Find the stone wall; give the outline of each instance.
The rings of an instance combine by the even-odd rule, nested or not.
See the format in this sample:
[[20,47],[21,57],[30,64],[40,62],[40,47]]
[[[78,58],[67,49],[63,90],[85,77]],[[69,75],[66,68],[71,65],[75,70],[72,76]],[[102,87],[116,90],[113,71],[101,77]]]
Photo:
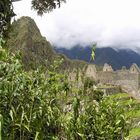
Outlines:
[[[80,78],[84,76],[92,78],[96,81],[98,81],[103,84],[109,84],[118,86],[122,86],[121,87],[124,91],[132,93],[132,94],[140,97],[139,91],[140,87],[140,71],[137,65],[133,64],[130,68],[130,69],[123,68],[123,69],[115,71],[112,71],[114,70],[110,68],[112,67],[106,64],[105,67],[106,68],[105,71],[97,71],[95,65],[90,64],[90,65],[87,66],[84,71],[80,71],[79,74],[79,81],[81,81],[80,86],[82,83],[82,79]],[[76,80],[76,71],[71,72],[73,73],[69,73],[69,80],[73,82]]]
[[97,75],[96,76],[97,72],[95,65],[88,65],[88,67],[86,69],[85,74],[86,76],[91,78],[96,79]]
[[105,72],[99,71],[101,72],[97,72],[97,80],[102,83],[107,83],[115,85],[119,85],[123,87],[124,88],[132,90],[138,90],[139,88],[139,74],[137,73],[132,73],[128,71],[117,71],[109,72]]

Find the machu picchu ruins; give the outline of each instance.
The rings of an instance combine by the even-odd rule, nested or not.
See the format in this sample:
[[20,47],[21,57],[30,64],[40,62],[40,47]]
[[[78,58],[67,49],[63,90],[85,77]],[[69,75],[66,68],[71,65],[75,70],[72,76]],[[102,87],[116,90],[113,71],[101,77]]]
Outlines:
[[125,69],[127,68],[123,66],[122,69],[114,71],[110,64],[105,63],[103,67],[102,71],[97,71],[95,66],[93,65],[89,65],[86,70],[86,76],[91,78],[91,77],[95,79],[97,81],[103,84],[109,84],[114,85],[121,86],[121,88],[127,92],[131,92],[133,95],[138,96],[139,96],[138,93],[140,86],[140,70],[138,66],[134,63],[133,63],[129,69]]
[[[106,63],[105,63],[102,69],[103,70],[97,70],[95,65],[91,64],[90,64],[80,72],[79,71],[79,76],[82,76],[83,72],[85,76],[95,80],[98,83],[104,84],[108,85],[119,86],[126,92],[131,93],[135,96],[140,98],[139,92],[140,86],[140,70],[138,66],[134,63],[133,63],[129,69],[125,69],[127,68],[124,66],[119,70],[113,70],[112,66]],[[69,77],[70,81],[74,81],[76,76],[76,70],[69,74]]]

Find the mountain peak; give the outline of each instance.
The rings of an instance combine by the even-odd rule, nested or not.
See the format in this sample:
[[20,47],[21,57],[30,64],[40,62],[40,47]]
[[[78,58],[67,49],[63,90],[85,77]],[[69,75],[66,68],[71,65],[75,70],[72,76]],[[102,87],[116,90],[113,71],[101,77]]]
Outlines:
[[54,58],[56,54],[51,45],[46,39],[46,38],[41,35],[40,31],[35,22],[32,18],[23,16],[25,17],[22,17],[16,21],[14,21],[12,25],[10,35],[9,33],[9,38],[7,42],[7,45],[10,50],[14,52],[16,51],[20,51],[22,53],[23,59],[24,64],[27,69],[29,69],[31,65],[35,65],[33,66],[36,67],[42,63],[43,64],[45,60],[49,60],[50,61]]
[[18,36],[20,40],[20,36],[23,40],[22,36],[23,38],[23,36],[28,37],[26,36],[30,37],[29,36],[35,39],[39,39],[42,38],[40,31],[35,22],[32,18],[25,16],[22,17],[16,21],[14,21],[12,26],[14,29],[14,31]]

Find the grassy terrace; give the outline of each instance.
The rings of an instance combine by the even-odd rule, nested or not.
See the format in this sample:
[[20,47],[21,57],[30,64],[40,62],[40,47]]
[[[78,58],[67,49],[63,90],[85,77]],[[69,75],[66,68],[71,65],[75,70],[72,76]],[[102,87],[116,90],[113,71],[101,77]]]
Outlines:
[[126,93],[117,93],[119,94],[114,94],[110,96],[110,98],[115,99],[120,99],[129,98],[129,100],[132,96],[130,94]]
[[140,101],[133,98],[130,94],[124,93],[120,93],[112,95],[111,95],[108,97],[115,101],[119,101],[119,105],[120,103],[122,107],[123,106],[127,108],[127,110],[125,114],[126,115],[132,120],[133,126],[130,132],[128,139],[131,140],[135,139],[140,137],[140,122],[139,124],[140,120]]
[[140,137],[140,127],[137,127],[133,128],[130,132],[129,138],[130,140],[133,139]]

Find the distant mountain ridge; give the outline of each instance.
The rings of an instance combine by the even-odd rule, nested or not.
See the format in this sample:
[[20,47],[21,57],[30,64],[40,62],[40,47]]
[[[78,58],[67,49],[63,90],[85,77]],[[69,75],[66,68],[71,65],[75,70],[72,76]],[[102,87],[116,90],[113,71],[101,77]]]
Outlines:
[[[131,63],[136,63],[140,68],[140,53],[137,53],[137,52],[130,49],[120,49],[116,50],[110,47],[105,47],[103,48],[96,48],[95,55],[95,60],[94,62],[95,64],[100,65],[104,65],[104,63],[106,63],[110,64],[113,68],[114,70],[119,69],[121,69],[122,66],[126,66],[128,68],[133,64]],[[56,51],[64,54],[71,59],[76,59],[83,60],[90,63],[94,63],[91,61],[91,47],[86,47],[76,46],[70,49],[62,48],[55,48]]]

